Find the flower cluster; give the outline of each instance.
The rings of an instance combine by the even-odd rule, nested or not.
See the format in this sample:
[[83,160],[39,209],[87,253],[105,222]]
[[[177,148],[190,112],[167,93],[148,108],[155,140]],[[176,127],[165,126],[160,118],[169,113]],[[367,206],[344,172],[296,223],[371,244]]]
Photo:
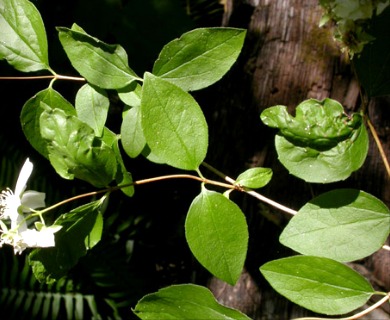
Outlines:
[[[41,222],[36,222],[33,229],[28,228],[27,221],[29,217],[36,209],[45,207],[45,193],[34,191],[25,191],[27,182],[33,170],[33,165],[27,157],[20,173],[14,191],[8,188],[0,193],[0,247],[4,244],[8,244],[14,247],[15,254],[22,253],[27,247],[51,247],[55,245],[54,237],[54,233],[59,230],[62,226],[54,226],[46,227],[41,216]],[[4,221],[9,222],[10,227],[9,229]]]

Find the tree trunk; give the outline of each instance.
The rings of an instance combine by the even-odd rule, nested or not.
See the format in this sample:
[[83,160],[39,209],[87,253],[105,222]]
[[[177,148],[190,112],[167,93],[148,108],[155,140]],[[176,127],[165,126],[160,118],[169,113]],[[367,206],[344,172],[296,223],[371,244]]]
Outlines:
[[[358,83],[354,77],[348,60],[340,51],[333,39],[331,27],[318,27],[322,12],[317,0],[300,1],[293,0],[226,0],[223,26],[247,28],[247,38],[240,58],[229,74],[217,84],[198,96],[207,116],[210,130],[210,154],[207,161],[232,177],[250,167],[259,166],[272,168],[274,173],[271,183],[261,191],[265,195],[294,209],[298,209],[313,197],[325,191],[341,187],[351,186],[369,192],[390,205],[390,189],[389,180],[374,142],[370,140],[370,152],[364,167],[345,182],[331,185],[310,185],[288,174],[278,161],[274,146],[274,132],[262,124],[259,117],[262,110],[278,104],[288,106],[290,113],[302,101],[309,98],[323,99],[329,97],[338,100],[349,111],[356,110],[360,103]],[[212,277],[209,286],[219,301],[239,309],[254,319],[285,319],[312,314],[291,304],[272,290],[260,275],[259,268],[265,262],[292,254],[278,243],[278,238],[289,217],[254,200],[242,195],[236,195],[236,199],[247,215],[250,231],[250,241],[246,269],[236,286],[231,287]],[[370,106],[370,116],[389,155],[389,98],[374,99]],[[390,289],[385,265],[389,266],[389,255],[380,254],[365,262],[370,274],[379,277],[378,282]]]

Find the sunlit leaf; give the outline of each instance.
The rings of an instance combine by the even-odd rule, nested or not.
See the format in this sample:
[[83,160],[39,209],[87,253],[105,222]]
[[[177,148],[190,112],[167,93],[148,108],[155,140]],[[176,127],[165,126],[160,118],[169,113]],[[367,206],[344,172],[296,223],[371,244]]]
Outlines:
[[41,115],[44,110],[50,110],[55,108],[63,110],[68,115],[76,116],[76,112],[72,104],[65,99],[60,93],[51,88],[47,88],[39,92],[33,97],[28,100],[23,107],[20,117],[20,119],[23,131],[28,141],[39,153],[48,158],[47,141],[41,137],[40,121],[39,120]]
[[344,113],[342,105],[331,99],[320,101],[313,99],[309,99],[297,106],[295,118],[288,113],[286,107],[282,106],[271,107],[262,112],[261,119],[265,124],[273,128],[278,128],[279,132],[275,138],[275,146],[281,163],[288,169],[290,173],[308,182],[327,183],[343,180],[349,177],[351,173],[360,168],[364,162],[368,151],[368,135],[360,114],[355,114],[348,116]]
[[238,176],[236,180],[236,183],[244,187],[250,188],[254,189],[261,188],[268,184],[272,177],[272,170],[268,168],[263,168],[259,167],[257,168],[251,168],[245,171]]
[[390,211],[385,204],[373,196],[362,191],[350,189],[338,189],[323,194],[310,201],[299,210],[298,214],[292,218],[280,236],[281,243],[302,254],[327,257],[342,262],[352,261],[365,258],[381,248],[385,242],[390,232]]
[[364,305],[374,292],[369,282],[358,273],[345,265],[330,259],[311,256],[295,256],[287,258],[281,259],[269,262],[260,267],[260,271],[267,280],[276,291],[291,301],[307,309],[320,313],[330,315],[344,314],[352,311]]
[[62,111],[57,109],[42,112],[40,119],[41,135],[48,143],[49,159],[52,165],[60,176],[66,179],[72,179],[75,177],[86,181],[97,187],[106,187],[114,178],[116,173],[117,165],[115,154],[103,141],[94,135],[93,129],[76,117],[67,115]]
[[164,47],[154,65],[152,73],[173,83],[186,91],[196,90],[207,87],[219,80],[229,70],[236,60],[242,48],[246,32],[244,29],[224,28],[200,28],[188,32],[184,34],[178,39],[173,40]]
[[[118,96],[126,105],[122,114],[123,119],[121,127],[121,140],[122,146],[126,153],[132,158],[134,158],[141,154],[144,149],[146,145],[146,141],[144,136],[142,127],[141,122],[142,118],[140,104],[141,106],[141,101],[142,87],[138,83],[128,88],[118,90]],[[131,108],[127,107],[130,106]]]
[[145,146],[146,142],[141,123],[141,109],[139,106],[132,108],[125,113],[121,127],[121,141],[123,148],[128,155],[133,158],[137,157],[141,153]]
[[152,162],[159,164],[164,164],[166,163],[159,158],[152,152],[147,144],[146,144],[144,148],[141,153],[145,158]]
[[96,136],[102,136],[104,127],[107,117],[109,107],[110,103],[107,94],[104,90],[92,86],[87,83],[78,90],[75,101],[75,106],[77,113],[77,117],[82,121],[88,124],[92,128],[93,128]]
[[23,72],[29,72],[49,69],[48,54],[48,48],[45,29],[40,13],[30,1],[24,0],[2,0],[0,3],[0,28],[1,32],[0,51],[0,60],[5,59],[16,69]]
[[233,202],[220,193],[203,188],[201,193],[193,200],[188,212],[185,224],[185,233],[188,244],[192,252],[198,261],[208,270],[214,275],[232,285],[236,283],[242,271],[246,256],[248,241],[248,230],[245,217],[239,207]]
[[124,88],[117,90],[119,98],[123,102],[127,105],[133,107],[139,107],[141,103],[141,99],[142,87],[141,85],[137,83],[133,83],[129,88]]
[[175,285],[161,289],[158,292],[146,295],[138,302],[133,312],[142,320],[168,319],[187,320],[199,319],[206,320],[249,320],[250,318],[238,311],[224,306],[218,303],[213,295],[207,288],[192,284],[185,284],[181,285]]
[[267,109],[262,112],[261,117],[262,122],[270,127],[279,129],[281,135],[298,145],[302,145],[310,147],[314,149],[328,149],[351,137],[355,130],[361,126],[362,120],[360,114],[354,114],[350,117],[345,114],[342,105],[337,101],[330,99],[325,99],[321,101],[313,99],[309,99],[299,104],[296,109],[295,117],[289,114],[286,106],[275,106]]
[[143,87],[141,103],[142,123],[143,132],[147,143],[153,153],[162,161],[174,167],[186,170],[196,170],[204,159],[207,153],[208,141],[208,129],[206,121],[202,111],[197,103],[192,96],[173,84],[146,72]]
[[127,54],[123,48],[119,45],[109,45],[89,35],[79,27],[73,24],[72,29],[61,27],[57,27],[59,34],[59,38],[64,49],[70,61],[75,69],[89,82],[101,88],[110,89],[117,89],[125,87],[129,85],[137,79],[136,74],[128,67]]

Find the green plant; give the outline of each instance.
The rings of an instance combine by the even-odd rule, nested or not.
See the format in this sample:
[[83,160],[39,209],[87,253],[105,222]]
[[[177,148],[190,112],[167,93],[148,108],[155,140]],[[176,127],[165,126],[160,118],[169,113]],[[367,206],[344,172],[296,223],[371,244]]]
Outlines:
[[[13,195],[9,189],[1,194],[1,219],[11,221],[11,227],[2,222],[1,244],[13,244],[15,248],[37,247],[29,255],[29,262],[36,279],[50,285],[64,277],[86,253],[98,244],[103,234],[107,200],[113,192],[120,190],[124,196],[133,197],[138,185],[169,179],[190,179],[200,182],[200,193],[191,203],[185,223],[186,240],[195,258],[211,273],[230,284],[236,283],[244,266],[248,242],[248,229],[243,211],[228,197],[231,191],[244,192],[266,203],[294,216],[281,234],[280,241],[301,255],[268,262],[259,269],[273,287],[292,301],[316,312],[331,315],[347,313],[363,305],[374,294],[383,295],[382,304],[389,299],[389,293],[375,291],[363,277],[343,263],[364,258],[382,248],[389,234],[390,210],[378,199],[360,190],[348,189],[333,190],[311,200],[297,212],[263,196],[254,190],[264,186],[272,179],[272,170],[268,168],[255,168],[244,172],[235,179],[229,178],[204,161],[208,151],[208,128],[202,110],[189,92],[206,88],[222,78],[235,62],[243,46],[246,30],[231,28],[199,28],[186,33],[164,46],[151,71],[139,76],[129,67],[125,50],[119,45],[109,45],[90,35],[78,25],[57,28],[59,39],[68,58],[81,77],[59,75],[50,67],[45,29],[39,13],[32,3],[26,0],[5,0],[0,5],[0,29],[4,30],[0,43],[0,57],[21,72],[45,71],[51,74],[30,77],[51,79],[48,88],[39,92],[24,104],[20,117],[23,131],[30,144],[47,159],[61,178],[83,180],[99,190],[73,197],[39,210],[23,207],[23,192]],[[280,160],[292,174],[308,182],[327,183],[346,179],[363,164],[368,150],[368,135],[365,124],[375,133],[366,115],[365,104],[360,112],[347,116],[339,102],[329,99],[322,101],[311,99],[299,104],[295,118],[288,114],[283,106],[273,106],[260,114],[263,123],[278,130],[275,143]],[[167,287],[140,300],[133,310],[139,318],[208,319],[222,318],[247,319],[244,314],[218,305],[207,289],[191,284]],[[35,222],[35,229],[30,223],[29,228],[40,235],[47,226],[46,215],[61,206],[86,197],[95,197],[94,201],[84,204],[58,216],[53,223],[55,246],[45,243],[31,244],[20,229],[22,223]],[[134,181],[125,166],[124,155],[132,158],[143,157],[155,163],[168,165],[187,172]],[[119,134],[106,127],[110,105],[107,90],[114,91],[126,106],[122,113],[122,123]],[[52,87],[59,80],[79,81],[83,83],[76,95],[74,106]],[[377,95],[376,86],[363,77],[368,98]],[[204,168],[223,178],[223,182],[205,178]],[[208,189],[207,184],[228,189],[224,194]],[[380,92],[390,92],[381,86]]]
[[[20,318],[37,319],[81,318],[86,319],[93,317],[97,319],[118,318],[129,313],[129,308],[143,295],[148,292],[148,279],[142,274],[136,270],[131,262],[132,250],[130,236],[139,234],[140,225],[144,224],[142,216],[136,215],[127,218],[124,225],[120,212],[124,202],[114,200],[116,204],[110,203],[110,214],[104,221],[104,237],[100,240],[98,245],[79,261],[77,266],[64,277],[52,284],[40,283],[33,273],[26,252],[16,256],[11,248],[7,246],[0,250],[0,268],[1,272],[0,285],[0,303],[3,316],[12,319]],[[63,185],[63,181],[48,173],[39,166],[34,171],[35,175],[30,184],[34,190],[46,190],[46,202],[54,203],[72,195],[80,193],[80,186],[74,185]],[[13,141],[1,134],[0,139],[1,143],[0,182],[2,186],[12,185],[19,169],[17,164],[23,161],[28,153]],[[76,204],[73,202],[61,207],[59,211],[54,213],[54,217],[71,210]]]

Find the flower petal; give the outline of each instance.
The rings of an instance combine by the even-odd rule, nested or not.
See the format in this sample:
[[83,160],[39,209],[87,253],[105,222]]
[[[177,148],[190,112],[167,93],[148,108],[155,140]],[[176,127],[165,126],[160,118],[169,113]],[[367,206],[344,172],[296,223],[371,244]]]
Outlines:
[[32,162],[30,162],[29,158],[27,158],[19,174],[19,176],[16,185],[14,194],[19,197],[20,197],[26,186],[28,180],[31,174],[33,169],[33,165]]
[[55,246],[55,242],[53,230],[51,230],[48,228],[44,228],[40,231],[38,231],[34,229],[28,229],[20,234],[22,238],[24,243],[29,247],[51,247]]
[[21,204],[21,202],[18,196],[15,195],[11,192],[6,193],[8,194],[3,193],[2,206],[2,218],[9,219],[13,221],[16,221],[19,214],[18,213],[18,209]]
[[29,190],[25,192],[24,192],[21,198],[21,204],[26,207],[33,209],[41,208],[45,207],[45,193],[39,192],[33,190]]

